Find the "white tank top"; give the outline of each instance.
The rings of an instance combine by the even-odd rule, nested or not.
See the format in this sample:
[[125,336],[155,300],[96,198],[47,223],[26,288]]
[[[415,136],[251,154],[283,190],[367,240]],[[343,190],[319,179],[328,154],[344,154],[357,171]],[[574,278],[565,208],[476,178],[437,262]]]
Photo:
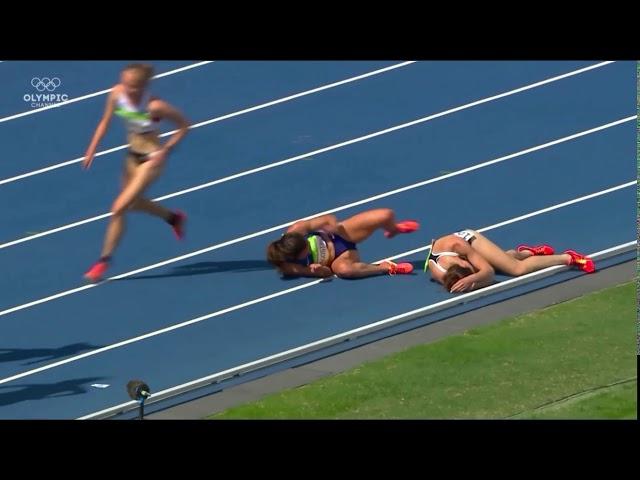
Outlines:
[[151,93],[145,92],[138,106],[135,106],[130,100],[126,93],[122,92],[117,98],[116,103],[116,107],[114,113],[122,118],[128,133],[136,133],[140,134],[155,131],[157,119],[153,119],[148,111],[148,105],[151,99]]

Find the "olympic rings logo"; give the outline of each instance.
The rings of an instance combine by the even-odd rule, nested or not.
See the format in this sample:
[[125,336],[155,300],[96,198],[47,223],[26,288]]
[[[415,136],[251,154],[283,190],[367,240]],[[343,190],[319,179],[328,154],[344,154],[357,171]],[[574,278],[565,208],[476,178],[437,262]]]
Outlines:
[[47,77],[40,78],[34,77],[31,81],[31,85],[39,91],[41,92],[45,90],[53,91],[61,85],[61,80],[56,77],[51,78]]

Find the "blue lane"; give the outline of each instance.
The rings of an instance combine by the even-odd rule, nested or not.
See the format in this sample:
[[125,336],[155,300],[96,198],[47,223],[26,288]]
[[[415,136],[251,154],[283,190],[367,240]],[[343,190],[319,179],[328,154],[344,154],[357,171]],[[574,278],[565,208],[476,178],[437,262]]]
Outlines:
[[[134,278],[113,282],[2,317],[0,324],[0,335],[10,348],[47,348],[66,356],[73,354],[63,349],[76,344],[105,345],[307,282],[302,279],[282,281],[263,259],[266,243],[278,237],[279,231],[140,274]],[[591,167],[609,157],[614,165],[619,164],[611,154],[612,147],[620,143],[609,137],[608,143],[587,137],[582,143],[569,144],[554,151],[544,150],[522,158],[520,162],[505,163],[370,203],[366,208],[388,206],[395,209],[400,217],[415,218],[423,223],[421,234],[397,236],[392,242],[377,234],[359,247],[364,260],[372,261],[411,250],[429,243],[432,238],[463,228],[480,228],[633,180],[622,168],[615,168],[606,174],[594,178]],[[509,243],[553,241],[555,231],[541,231],[534,236],[522,234]],[[21,359],[0,364],[0,375],[9,375],[21,370]],[[26,276],[21,288],[33,299],[35,275]],[[252,228],[259,224],[265,209],[244,216]],[[629,216],[594,210],[593,216],[620,215],[622,224],[634,224]],[[578,236],[571,243],[572,248],[585,250],[593,246]],[[571,222],[556,227],[562,231],[591,220],[575,217]],[[135,228],[140,236],[154,227],[142,221]],[[50,293],[52,283],[59,286],[62,282],[49,279],[39,287]],[[340,213],[341,219],[360,211],[366,207],[356,207]],[[577,159],[582,159],[586,168],[573,172]],[[201,223],[215,229],[216,222],[202,218]],[[605,241],[611,241],[609,232],[601,230]],[[89,230],[96,237],[102,232],[91,226]],[[264,198],[264,209],[270,208],[269,200]],[[527,183],[512,180],[527,177]],[[71,269],[77,259],[68,259]],[[554,174],[548,174],[554,165]],[[455,198],[451,192],[460,192]]]
[[[2,81],[3,92],[0,104],[0,118],[31,110],[31,99],[25,101],[23,97],[40,94],[65,94],[71,99],[109,88],[117,81],[119,73],[124,66],[131,62],[121,61],[9,61],[0,65],[0,77]],[[41,78],[60,78],[61,84],[51,92],[48,90],[40,91],[32,86],[31,82],[34,77]],[[153,61],[157,73],[162,73],[198,62],[180,61]]]
[[[168,193],[304,153],[462,104],[470,99],[459,100],[455,94],[431,91],[429,103],[423,99],[410,103],[419,79],[434,79],[428,64],[408,67],[356,84],[251,114],[222,124],[193,131],[171,161],[163,178],[152,188],[151,192]],[[455,159],[473,151],[501,154],[576,132],[633,113],[627,88],[613,88],[625,86],[627,67],[621,63],[574,78],[445,117],[408,129],[408,138],[425,157],[415,162],[417,167],[423,166],[428,155]],[[4,186],[0,190],[0,203],[22,204],[21,215],[0,233],[0,242],[13,240],[34,231],[41,231],[104,213],[117,193],[121,164],[121,151],[98,159],[92,172],[82,172],[78,166],[49,173]],[[500,85],[502,91],[528,82],[511,78],[511,86]],[[465,141],[451,141],[450,128],[455,128]],[[472,98],[477,99],[490,94],[488,80],[486,86]],[[301,162],[322,170],[324,166],[315,166],[316,161],[308,159]],[[403,138],[404,132],[393,132],[389,136]],[[350,155],[359,148],[354,146],[345,149]],[[301,166],[285,166],[277,170],[295,169]],[[486,76],[491,78],[495,71],[487,68]],[[411,136],[411,131],[419,131],[420,139]],[[376,100],[388,96],[385,106]],[[392,157],[399,158],[399,152],[390,151]],[[323,162],[325,153],[317,158]],[[26,187],[30,193],[25,197]]]
[[[157,219],[136,215],[129,224],[127,236],[117,254],[113,274],[131,270],[213,244],[231,239],[318,212],[469,166],[619,118],[625,114],[588,121],[580,114],[578,126],[531,120],[525,114],[522,122],[501,121],[501,114],[513,108],[526,109],[522,99],[514,98],[511,102],[486,106],[463,115],[443,118],[441,122],[425,124],[320,156],[313,160],[266,172],[168,201],[168,205],[181,208],[190,213],[189,241],[184,246],[173,242],[168,227]],[[95,258],[101,245],[106,222],[95,222],[79,228],[81,233],[70,230],[0,251],[0,257],[12,275],[0,278],[0,291],[7,293],[0,301],[0,308],[6,308],[77,286],[81,274]],[[628,123],[541,151],[543,158],[554,158],[543,170],[528,157],[510,160],[525,169],[516,178],[529,181],[537,175],[559,179],[557,191],[587,185],[607,186],[635,178],[634,156],[635,122]],[[451,139],[451,132],[463,132],[470,124],[479,125],[483,122],[494,124],[493,133],[477,128],[468,129],[463,142]],[[323,182],[317,183],[308,170],[321,161]],[[68,245],[74,245],[73,255],[50,253],[66,251]],[[495,178],[488,179],[489,190],[495,191]],[[500,183],[513,183],[511,176],[503,176]],[[601,166],[605,158],[609,169],[603,173]],[[420,205],[416,214],[421,215],[426,206]],[[449,197],[449,192],[437,204]]]
[[[127,401],[123,386],[132,378],[143,378],[157,391],[300,345],[367,324],[450,297],[437,286],[419,275],[391,278],[379,277],[355,282],[333,281],[173,332],[50,370],[0,386],[0,417],[5,418],[73,418]],[[507,244],[516,239],[543,237],[560,249],[576,246],[576,238],[580,238],[580,247],[590,251],[599,250],[634,239],[636,231],[630,219],[634,213],[635,189],[629,188],[624,190],[493,231],[490,236],[499,243]],[[100,389],[90,387],[91,382],[109,384],[110,388]],[[285,312],[299,311],[304,306],[305,315],[289,315]],[[376,291],[376,303],[371,302],[371,291]],[[607,235],[593,235],[594,231],[607,232]],[[412,258],[418,262],[422,255]]]
[[[159,185],[171,191],[193,186],[195,179],[214,179],[303,153],[466,103],[542,79],[559,73],[543,70],[534,77],[527,69],[519,69],[510,63],[503,62],[502,71],[490,68],[479,70],[473,92],[468,91],[468,82],[453,80],[452,90],[441,90],[442,78],[455,78],[459,71],[435,71],[432,64],[417,64],[362,81],[219,123],[194,130],[172,159],[166,176]],[[0,190],[0,202],[19,202],[24,205],[23,213],[15,225],[17,237],[25,232],[50,228],[102,212],[114,194],[121,166],[122,151],[98,159],[90,175],[80,171],[77,165],[5,185]],[[561,115],[565,107],[577,108],[601,90],[604,82],[621,82],[622,68],[616,65],[584,74],[588,78],[565,88],[571,92],[569,99],[557,104],[557,114]],[[616,97],[597,104],[605,110],[616,111],[621,103]],[[415,96],[416,89],[430,82],[434,85],[419,96]],[[25,200],[25,191],[40,193]],[[112,180],[99,183],[92,179],[99,177]],[[501,74],[499,85],[494,85],[497,72]],[[120,131],[113,144],[120,143]],[[536,117],[537,109],[532,107],[531,114]],[[577,65],[567,65],[564,72]],[[77,152],[66,159],[81,155]],[[73,209],[63,208],[71,203]],[[65,188],[71,182],[73,189]]]
[[[153,91],[184,111],[188,118],[195,123],[252,106],[374,70],[389,65],[394,62],[312,62],[304,67],[294,62],[285,62],[281,68],[267,69],[262,62],[217,62],[173,75],[154,80]],[[3,146],[3,157],[9,160],[0,163],[0,178],[5,178],[80,157],[84,152],[104,109],[105,96],[101,96],[0,124],[0,142]],[[125,136],[122,127],[117,120],[100,145],[100,151],[123,144]],[[161,125],[161,130],[166,131],[173,127]],[[107,88],[117,82],[117,76]]]

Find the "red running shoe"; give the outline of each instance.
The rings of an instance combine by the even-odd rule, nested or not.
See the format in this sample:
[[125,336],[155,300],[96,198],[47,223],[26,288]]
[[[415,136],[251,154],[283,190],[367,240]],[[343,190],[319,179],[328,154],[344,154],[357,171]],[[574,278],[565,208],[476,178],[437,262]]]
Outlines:
[[181,211],[177,210],[174,213],[175,217],[174,224],[171,225],[175,235],[178,240],[183,240],[185,235],[185,225],[187,217],[185,213]]
[[595,265],[592,259],[577,252],[573,250],[567,250],[562,252],[571,256],[570,261],[568,265],[574,265],[587,273],[591,273],[595,271]]
[[404,274],[408,274],[412,272],[414,267],[411,263],[401,263],[397,264],[388,260],[386,260],[380,263],[384,263],[388,265],[388,271],[389,275]]
[[386,238],[391,238],[398,233],[411,233],[419,229],[420,226],[418,222],[411,220],[406,220],[400,222],[396,224],[397,231],[393,233],[386,230],[384,234]]
[[108,268],[108,262],[99,260],[84,274],[84,278],[92,283],[96,283],[100,281],[104,275],[104,274]]
[[533,247],[525,245],[519,245],[516,250],[519,252],[525,251],[529,251],[533,253],[533,255],[539,256],[552,255],[555,253],[554,249],[548,245],[544,244],[537,246]]

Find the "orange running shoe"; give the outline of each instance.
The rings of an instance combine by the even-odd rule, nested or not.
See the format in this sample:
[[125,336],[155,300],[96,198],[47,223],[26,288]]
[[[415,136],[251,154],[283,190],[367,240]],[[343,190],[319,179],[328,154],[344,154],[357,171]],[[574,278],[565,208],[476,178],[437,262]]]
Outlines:
[[562,252],[571,256],[570,261],[568,265],[574,265],[587,273],[591,273],[595,271],[595,265],[592,259],[577,252],[573,250],[567,250]]
[[386,259],[383,263],[388,265],[388,271],[389,275],[404,274],[408,274],[412,272],[414,267],[411,263],[401,263],[397,264]]
[[385,237],[390,238],[394,236],[398,233],[411,233],[419,229],[420,226],[418,222],[411,220],[405,220],[396,224],[397,231],[392,233],[393,232],[385,231]]
[[532,253],[537,256],[552,255],[555,253],[554,249],[548,245],[545,244],[533,247],[525,245],[520,245],[516,248],[517,252],[528,251]]

